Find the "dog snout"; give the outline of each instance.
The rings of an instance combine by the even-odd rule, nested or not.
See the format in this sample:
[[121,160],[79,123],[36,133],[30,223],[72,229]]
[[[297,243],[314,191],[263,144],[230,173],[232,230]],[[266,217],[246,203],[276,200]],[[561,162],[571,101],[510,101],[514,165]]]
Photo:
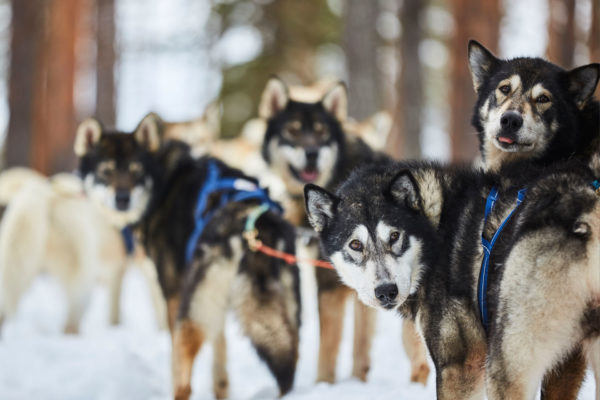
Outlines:
[[512,111],[508,111],[503,114],[500,121],[501,126],[504,131],[513,133],[519,130],[523,124],[523,119],[519,113]]
[[313,167],[316,166],[319,153],[319,149],[317,148],[307,148],[305,151],[307,163],[307,166]]
[[129,207],[130,199],[130,195],[129,190],[123,189],[117,189],[116,191],[115,198],[116,208],[121,211],[127,210]]
[[380,285],[375,288],[375,296],[384,307],[391,305],[395,300],[398,294],[398,288],[396,284],[392,283],[389,283]]

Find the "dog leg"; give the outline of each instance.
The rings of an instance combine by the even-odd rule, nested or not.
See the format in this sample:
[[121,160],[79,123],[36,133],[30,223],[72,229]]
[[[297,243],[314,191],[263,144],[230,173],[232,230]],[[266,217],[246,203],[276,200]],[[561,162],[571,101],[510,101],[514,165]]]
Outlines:
[[167,312],[165,300],[160,287],[156,270],[156,268],[150,259],[143,256],[136,256],[135,263],[143,274],[149,289],[154,311],[155,311],[156,319],[158,327],[161,330],[167,329],[168,323]]
[[317,382],[326,382],[333,383],[335,379],[336,365],[342,333],[345,307],[344,308],[349,291],[346,287],[341,286],[337,288],[323,291],[319,293],[318,302],[320,329],[320,341],[318,367]]
[[227,370],[227,357],[226,340],[224,330],[221,331],[213,342],[213,365],[212,369],[213,373],[213,390],[217,399],[223,399],[228,397],[228,392],[229,384]]
[[235,280],[233,292],[235,295],[232,300],[236,313],[245,333],[249,337],[259,356],[266,364],[276,379],[281,395],[286,394],[291,388],[293,384],[298,352],[299,332],[297,323],[295,319],[295,310],[298,306],[293,295],[291,297],[278,281],[272,281],[257,285],[244,273]]
[[586,367],[586,360],[581,348],[576,348],[567,359],[561,362],[559,366],[548,372],[544,378],[542,385],[541,400],[576,400],[582,383],[585,377]]
[[199,326],[189,319],[183,319],[176,324],[174,328],[173,338],[172,359],[172,369],[174,396],[175,400],[185,400],[189,399],[191,392],[191,377],[194,360],[204,341],[205,337],[204,333]]
[[404,319],[402,327],[402,340],[404,349],[411,363],[411,371],[410,382],[417,382],[426,385],[430,370],[427,358],[427,350],[421,338],[417,332],[414,322],[408,319]]
[[167,319],[169,330],[171,335],[173,339],[173,335],[178,314],[180,305],[180,299],[179,295],[174,295],[166,299],[167,309]]
[[64,333],[69,334],[79,334],[79,327],[81,320],[89,302],[89,299],[92,285],[81,284],[81,287],[73,288],[66,287],[68,306],[68,311],[66,324],[64,329]]
[[120,298],[122,289],[122,285],[126,266],[124,265],[111,265],[105,267],[113,268],[112,278],[109,283],[109,320],[111,325],[115,325],[119,324],[120,320]]
[[366,381],[370,366],[370,351],[376,323],[377,314],[375,310],[370,308],[355,298],[354,301],[354,331],[353,354],[353,366],[352,375],[362,381]]

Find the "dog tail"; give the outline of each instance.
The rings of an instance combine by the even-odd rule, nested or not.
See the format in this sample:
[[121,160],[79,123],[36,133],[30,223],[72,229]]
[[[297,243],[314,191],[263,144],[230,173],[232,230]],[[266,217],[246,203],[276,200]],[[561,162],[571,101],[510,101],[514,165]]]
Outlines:
[[[293,385],[298,353],[300,316],[299,277],[298,267],[259,252],[246,251],[240,265],[240,272],[237,281],[233,305],[244,332],[248,335],[260,358],[264,361],[277,381],[281,395],[287,393]],[[295,240],[293,228],[276,215],[268,213],[260,217],[257,223],[260,239],[266,245],[288,253],[295,253]]]
[[7,208],[0,226],[0,308],[2,316],[10,316],[15,313],[20,299],[42,267],[48,233],[48,207],[51,190],[49,182],[40,180],[27,183],[13,198]]

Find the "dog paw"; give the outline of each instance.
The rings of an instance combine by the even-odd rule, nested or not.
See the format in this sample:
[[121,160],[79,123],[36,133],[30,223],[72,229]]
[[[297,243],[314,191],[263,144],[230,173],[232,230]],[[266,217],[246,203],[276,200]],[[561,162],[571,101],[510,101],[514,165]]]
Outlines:
[[214,388],[215,398],[218,399],[224,399],[228,397],[228,381],[226,380],[220,380],[219,382],[215,383]]
[[370,369],[370,366],[366,365],[366,366],[355,367],[352,372],[352,376],[358,379],[363,382],[366,382],[367,380],[368,373]]
[[335,382],[335,374],[334,372],[324,373],[320,372],[317,377],[316,383],[323,382],[324,382],[332,384]]
[[176,388],[174,399],[177,400],[188,400],[190,396],[191,392],[191,387],[188,385],[185,386]]
[[430,369],[427,363],[423,363],[418,365],[417,365],[412,368],[410,380],[411,382],[420,383],[424,385],[428,384],[427,383],[427,381],[430,371]]

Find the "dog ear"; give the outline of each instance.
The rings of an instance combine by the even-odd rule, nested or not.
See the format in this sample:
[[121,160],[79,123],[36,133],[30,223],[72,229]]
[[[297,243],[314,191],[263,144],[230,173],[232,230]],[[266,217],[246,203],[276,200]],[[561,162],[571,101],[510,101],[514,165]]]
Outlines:
[[101,124],[96,118],[88,118],[81,122],[77,129],[74,145],[74,151],[77,157],[83,157],[100,139],[103,129]]
[[339,198],[320,187],[313,184],[307,184],[304,188],[305,203],[308,219],[315,231],[320,232],[324,229],[334,216],[335,210],[339,201]]
[[261,101],[259,107],[259,116],[262,118],[267,120],[272,118],[277,114],[285,109],[289,99],[288,89],[286,84],[281,79],[276,76],[272,76],[269,80],[262,94]]
[[594,63],[579,67],[567,72],[568,80],[568,88],[574,97],[577,107],[581,109],[589,98],[593,95],[599,80],[600,74],[600,64]]
[[151,152],[157,151],[160,146],[161,140],[161,134],[162,120],[155,112],[151,112],[146,115],[138,125],[134,132],[134,137],[137,142]]
[[470,40],[468,46],[468,54],[469,68],[471,72],[472,79],[475,92],[477,92],[489,74],[493,66],[500,61],[488,50],[478,42],[474,40]]
[[348,110],[347,88],[343,82],[339,82],[330,90],[325,94],[321,101],[325,109],[330,113],[341,123],[345,122],[347,118]]
[[416,211],[420,210],[421,200],[417,183],[409,170],[403,170],[394,177],[390,183],[389,192],[394,200],[399,204],[403,204]]

